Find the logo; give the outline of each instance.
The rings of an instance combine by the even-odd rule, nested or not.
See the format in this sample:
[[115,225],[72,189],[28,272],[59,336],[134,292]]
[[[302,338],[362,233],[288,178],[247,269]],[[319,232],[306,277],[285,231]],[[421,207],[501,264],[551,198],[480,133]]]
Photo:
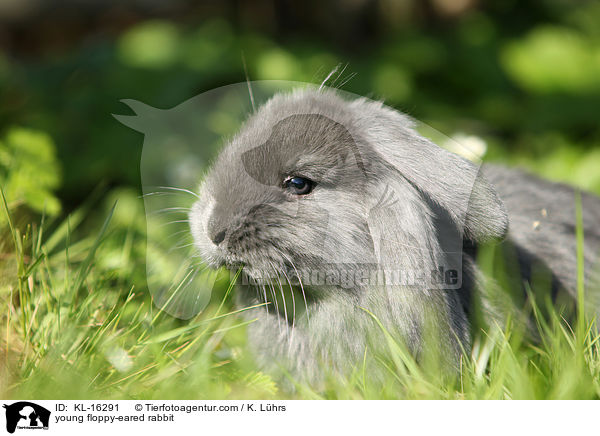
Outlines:
[[48,429],[51,412],[45,408],[31,402],[22,401],[7,405],[2,405],[6,410],[6,428],[9,433],[14,433],[16,429]]

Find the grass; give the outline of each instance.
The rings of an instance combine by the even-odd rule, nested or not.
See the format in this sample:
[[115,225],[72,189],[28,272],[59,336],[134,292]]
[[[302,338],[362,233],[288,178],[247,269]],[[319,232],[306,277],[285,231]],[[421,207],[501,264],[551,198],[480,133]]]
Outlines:
[[[382,398],[439,399],[591,399],[600,397],[600,341],[594,321],[586,321],[580,306],[578,322],[572,328],[553,307],[540,307],[532,299],[531,310],[541,340],[529,343],[515,323],[477,333],[471,352],[463,357],[460,374],[455,380],[442,377],[435,365],[418,365],[390,335],[386,336],[392,358],[386,365],[386,380],[374,382],[360,362],[353,377],[343,379],[331,374],[322,390],[298,384],[295,393],[285,392],[269,375],[259,372],[246,346],[245,323],[231,304],[231,285],[226,277],[221,278],[208,308],[188,322],[175,319],[154,308],[144,285],[144,258],[143,213],[134,192],[120,191],[107,196],[104,207],[94,198],[60,222],[44,218],[40,222],[19,216],[19,210],[1,199],[0,280],[1,321],[0,332],[0,395],[4,398],[59,399],[154,399],[234,399],[245,398],[268,399],[288,398],[367,399]],[[99,210],[103,213],[103,222],[87,227]],[[582,257],[583,233],[578,232],[578,256]],[[580,270],[579,293],[583,295],[583,276]]]

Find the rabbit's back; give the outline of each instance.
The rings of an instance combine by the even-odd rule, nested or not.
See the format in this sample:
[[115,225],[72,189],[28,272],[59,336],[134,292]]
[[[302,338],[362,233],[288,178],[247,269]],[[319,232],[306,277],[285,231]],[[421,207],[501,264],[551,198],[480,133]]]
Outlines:
[[[492,183],[506,207],[509,218],[509,228],[508,239],[517,247],[524,272],[527,277],[533,263],[543,263],[551,272],[558,284],[572,295],[576,295],[577,272],[576,205],[576,190],[564,184],[543,180],[519,170],[493,165],[483,165],[482,170],[486,178]],[[589,290],[597,284],[600,248],[600,198],[582,191],[581,197],[584,237],[584,252],[586,279]]]

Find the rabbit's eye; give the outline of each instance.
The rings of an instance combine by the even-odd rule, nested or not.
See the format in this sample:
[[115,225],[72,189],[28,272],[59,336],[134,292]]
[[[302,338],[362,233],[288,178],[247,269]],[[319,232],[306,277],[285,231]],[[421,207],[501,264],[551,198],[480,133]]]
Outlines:
[[289,178],[284,181],[284,187],[290,190],[292,194],[299,195],[305,195],[311,192],[315,184],[310,180],[302,177],[298,177],[294,176]]

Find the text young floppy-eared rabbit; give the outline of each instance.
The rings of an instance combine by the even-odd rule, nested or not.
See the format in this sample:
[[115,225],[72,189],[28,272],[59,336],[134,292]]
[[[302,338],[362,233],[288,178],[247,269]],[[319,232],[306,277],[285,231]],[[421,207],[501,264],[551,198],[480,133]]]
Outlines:
[[[248,326],[249,340],[262,367],[273,372],[280,368],[299,379],[318,381],[324,368],[346,374],[363,363],[365,356],[385,355],[387,331],[419,359],[428,347],[435,347],[442,367],[451,372],[457,370],[462,353],[470,348],[475,305],[489,324],[500,323],[511,309],[501,290],[478,269],[475,256],[482,245],[498,244],[504,253],[512,253],[518,284],[527,283],[535,271],[548,270],[551,282],[546,291],[555,299],[560,293],[576,298],[575,191],[564,185],[543,181],[519,171],[495,166],[479,165],[443,149],[417,133],[410,118],[378,102],[364,98],[344,99],[331,89],[306,89],[276,95],[251,115],[239,133],[227,143],[200,186],[200,200],[195,203],[190,214],[192,236],[203,260],[213,267],[226,266],[235,271],[240,265],[249,281],[237,290],[237,302],[243,307],[263,302],[270,304],[245,312],[249,319],[258,318]],[[600,245],[600,199],[584,193],[582,199],[585,240],[585,266],[590,282]],[[323,272],[325,279],[314,279],[313,271]]]

